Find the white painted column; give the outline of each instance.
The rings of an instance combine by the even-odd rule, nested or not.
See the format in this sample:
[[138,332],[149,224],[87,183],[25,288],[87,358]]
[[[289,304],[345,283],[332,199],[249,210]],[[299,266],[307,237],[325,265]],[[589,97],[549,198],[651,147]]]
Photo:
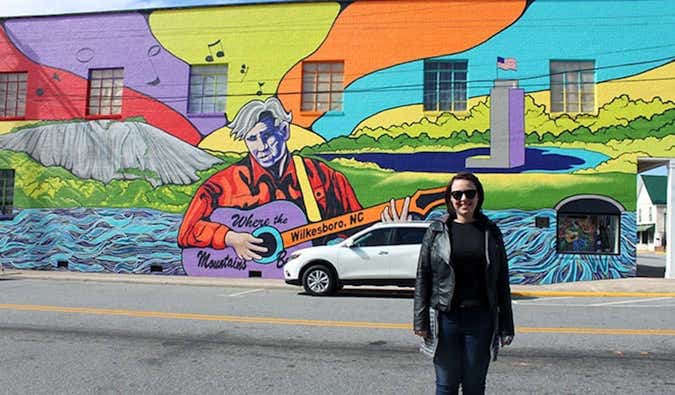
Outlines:
[[666,222],[665,226],[666,236],[666,255],[665,278],[671,279],[675,278],[675,258],[674,254],[675,250],[674,246],[675,222],[673,217],[673,213],[675,209],[675,160],[672,159],[668,161],[667,197],[666,214]]

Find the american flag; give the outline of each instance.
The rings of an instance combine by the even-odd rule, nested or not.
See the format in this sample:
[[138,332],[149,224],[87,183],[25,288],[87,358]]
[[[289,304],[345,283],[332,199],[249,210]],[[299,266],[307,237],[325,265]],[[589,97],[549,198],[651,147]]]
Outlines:
[[515,58],[509,58],[497,57],[497,67],[504,70],[512,70],[516,71],[517,69],[517,63]]

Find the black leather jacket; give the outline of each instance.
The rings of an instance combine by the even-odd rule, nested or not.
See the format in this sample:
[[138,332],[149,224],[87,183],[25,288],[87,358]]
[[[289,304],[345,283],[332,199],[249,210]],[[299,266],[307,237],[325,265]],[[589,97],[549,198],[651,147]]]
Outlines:
[[[414,301],[414,329],[430,331],[429,312],[430,307],[442,311],[449,311],[455,285],[455,279],[454,272],[450,263],[451,251],[450,235],[447,223],[449,214],[432,223],[425,234],[421,248],[418,263]],[[481,214],[477,217],[478,225],[485,230],[486,244],[486,287],[489,306],[495,320],[495,336],[514,336],[514,327],[511,300],[507,257],[501,232],[496,224],[488,219],[485,215]]]

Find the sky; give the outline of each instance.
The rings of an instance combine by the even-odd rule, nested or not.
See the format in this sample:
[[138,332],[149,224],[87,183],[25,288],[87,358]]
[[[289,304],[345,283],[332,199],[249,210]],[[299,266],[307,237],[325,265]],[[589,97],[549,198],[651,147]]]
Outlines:
[[666,166],[662,166],[642,173],[640,174],[649,175],[653,175],[666,176],[667,174],[667,170],[668,170]]
[[60,14],[77,13],[99,11],[108,11],[170,7],[183,7],[199,5],[230,4],[260,3],[283,2],[289,0],[104,0],[100,1],[84,0],[0,0],[0,17]]

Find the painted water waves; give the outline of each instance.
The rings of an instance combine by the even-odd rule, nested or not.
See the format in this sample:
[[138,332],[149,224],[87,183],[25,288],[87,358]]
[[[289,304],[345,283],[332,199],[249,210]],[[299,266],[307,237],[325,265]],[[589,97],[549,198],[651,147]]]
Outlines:
[[[13,220],[0,222],[0,255],[5,266],[20,269],[38,269],[51,270],[59,266],[59,262],[66,262],[69,270],[85,272],[151,273],[151,267],[161,267],[161,274],[185,275],[181,260],[181,250],[176,243],[177,235],[182,216],[144,209],[23,209]],[[635,262],[636,222],[634,213],[622,213],[619,254],[613,255],[556,254],[556,213],[552,209],[531,211],[512,210],[486,211],[487,215],[498,223],[504,234],[509,260],[511,282],[515,284],[546,284],[572,281],[630,277],[635,275]],[[550,226],[542,228],[535,227],[535,217],[547,217]]]
[[69,270],[87,272],[150,273],[152,266],[160,266],[163,274],[184,274],[180,259],[181,249],[176,245],[177,232],[182,216],[144,209],[23,209],[12,221],[0,222],[0,251],[4,265],[20,269],[43,269],[48,270],[58,267],[59,262],[66,262]]
[[[504,234],[506,247],[509,258],[509,267],[512,284],[547,284],[565,282],[631,277],[635,276],[636,270],[635,244],[637,235],[635,212],[622,212],[618,254],[611,255],[589,254],[560,254],[556,252],[556,237],[557,223],[556,212],[550,209],[531,211],[507,210],[493,211],[486,211],[487,215],[498,224]],[[548,218],[549,226],[541,228],[535,227],[535,217]]]

